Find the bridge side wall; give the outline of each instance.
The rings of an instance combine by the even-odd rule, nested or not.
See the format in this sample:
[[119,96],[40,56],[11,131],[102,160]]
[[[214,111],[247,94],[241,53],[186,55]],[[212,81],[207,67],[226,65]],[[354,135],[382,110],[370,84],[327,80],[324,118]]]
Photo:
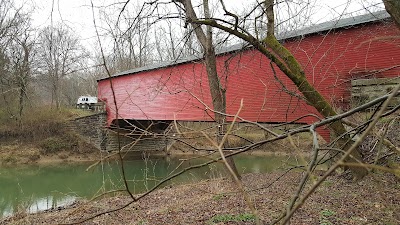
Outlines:
[[76,118],[69,122],[70,127],[78,134],[87,142],[93,145],[97,148],[102,150],[105,143],[105,139],[107,131],[105,125],[106,125],[107,117],[106,113],[100,113],[92,115]]
[[138,137],[132,137],[125,134],[121,134],[119,139],[120,145],[118,143],[118,137],[116,132],[112,130],[108,129],[107,132],[106,142],[105,149],[101,149],[103,150],[110,151],[114,151],[118,150],[119,146],[121,147],[121,151],[125,152],[126,151],[145,151],[158,152],[162,152],[166,149],[167,143],[166,139],[163,137],[145,136],[141,136],[137,141]]
[[[334,106],[346,110],[350,107],[351,95],[351,81],[360,78],[391,78],[399,76],[400,69],[397,65],[400,60],[399,39],[387,39],[378,37],[385,37],[400,36],[399,31],[392,22],[377,22],[333,30],[327,33],[318,33],[299,38],[284,40],[284,46],[290,50],[302,66],[309,82]],[[212,100],[209,89],[205,64],[201,60],[131,73],[111,78],[114,90],[111,92],[110,79],[105,79],[98,81],[98,97],[107,101],[108,123],[111,124],[116,118],[114,99],[114,93],[118,108],[118,118],[141,120],[213,121],[213,114],[205,105],[212,108]],[[321,115],[304,101],[291,95],[298,92],[292,81],[277,68],[272,69],[269,59],[256,50],[250,48],[239,52],[233,52],[217,56],[217,69],[226,90],[226,105],[228,114],[236,114],[243,99],[240,116],[248,121],[271,123],[288,122],[310,114]],[[316,117],[304,117],[300,122],[309,124],[316,121]],[[328,141],[330,136],[327,129],[319,133]]]
[[117,151],[119,146],[120,146],[122,151],[164,151],[167,144],[165,138],[161,137],[146,136],[142,136],[139,141],[135,141],[135,137],[130,137],[125,134],[121,134],[119,138],[120,144],[118,144],[118,137],[116,132],[106,127],[107,121],[107,113],[98,113],[90,116],[80,117],[70,121],[69,126],[77,133],[87,142],[91,144],[100,150],[105,151]]

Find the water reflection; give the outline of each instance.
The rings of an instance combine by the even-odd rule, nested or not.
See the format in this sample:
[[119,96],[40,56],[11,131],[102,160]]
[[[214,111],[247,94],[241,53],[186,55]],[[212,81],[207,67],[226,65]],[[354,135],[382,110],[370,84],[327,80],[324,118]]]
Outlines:
[[[96,166],[88,171],[85,170],[91,165],[86,163],[78,164],[66,164],[41,166],[37,165],[0,168],[0,217],[9,216],[16,212],[21,211],[35,212],[67,205],[72,203],[78,198],[91,198],[100,193],[110,190],[123,188],[123,181],[121,175],[119,162],[107,162]],[[172,173],[193,165],[204,162],[204,159],[200,159],[184,161],[177,158],[147,158],[144,160],[141,158],[130,158],[125,164],[125,169],[130,188],[133,193],[141,193],[151,188],[158,183],[162,179]],[[292,163],[296,161],[294,158],[282,157],[271,157],[245,156],[236,157],[235,160],[239,170],[244,173],[253,172],[269,172],[278,168],[288,162]],[[208,166],[187,172],[183,175],[178,177],[166,185],[171,185],[198,181],[204,179],[217,178],[225,175],[221,164],[213,164]]]
[[29,213],[33,213],[46,210],[51,208],[55,208],[67,206],[71,204],[76,200],[76,196],[70,196],[66,196],[59,198],[54,197],[56,196],[48,196],[44,198],[40,198],[35,200],[29,207],[27,210]]

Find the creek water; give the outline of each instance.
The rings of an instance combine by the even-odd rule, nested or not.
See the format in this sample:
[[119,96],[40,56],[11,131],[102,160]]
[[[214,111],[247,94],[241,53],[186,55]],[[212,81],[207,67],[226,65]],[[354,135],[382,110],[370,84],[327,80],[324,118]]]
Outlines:
[[[9,216],[18,211],[34,212],[67,205],[72,203],[79,198],[84,198],[89,199],[105,191],[110,190],[123,188],[123,183],[120,163],[116,161],[111,161],[98,164],[88,169],[91,163],[62,163],[50,165],[29,165],[9,167],[0,167],[0,217]],[[170,157],[145,158],[136,156],[124,161],[124,166],[126,175],[130,189],[133,193],[141,193],[151,188],[163,178],[172,173],[197,164],[208,161],[206,159],[182,160],[182,158]],[[293,156],[259,156],[241,155],[235,157],[235,162],[240,172],[244,173],[255,172],[269,172],[297,164],[297,158]],[[216,178],[225,176],[222,163],[215,163],[204,167],[191,170],[176,178],[165,185],[172,185],[200,181],[198,180]]]

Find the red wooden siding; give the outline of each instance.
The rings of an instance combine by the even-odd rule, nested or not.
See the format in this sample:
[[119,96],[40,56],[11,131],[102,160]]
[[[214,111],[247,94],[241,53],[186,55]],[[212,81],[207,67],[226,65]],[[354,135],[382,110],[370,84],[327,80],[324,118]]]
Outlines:
[[[350,79],[373,73],[373,77],[396,77],[400,75],[400,68],[395,66],[400,64],[400,42],[398,38],[388,38],[400,33],[392,23],[383,22],[366,24],[348,28],[335,30],[326,35],[314,34],[307,36],[303,39],[295,39],[287,40],[285,45],[295,56],[302,65],[310,82],[329,100],[338,107],[347,108],[350,98]],[[143,120],[174,120],[207,121],[211,120],[212,112],[206,110],[201,101],[212,107],[207,76],[203,63],[197,61],[163,68],[115,77],[112,80],[118,105],[119,118]],[[242,98],[245,105],[239,116],[247,120],[262,122],[283,122],[290,121],[307,114],[319,115],[314,109],[301,100],[286,93],[283,89],[281,83],[290,91],[297,92],[291,81],[287,78],[276,67],[277,76],[282,82],[277,82],[273,75],[269,60],[256,50],[250,49],[237,53],[231,53],[218,57],[218,70],[222,82],[227,88],[227,114],[236,114]],[[98,98],[107,99],[109,125],[116,117],[112,94],[110,88],[110,81],[107,79],[98,81]],[[316,117],[307,117],[300,122],[311,123],[316,121]],[[322,135],[327,138],[330,134],[323,130]]]

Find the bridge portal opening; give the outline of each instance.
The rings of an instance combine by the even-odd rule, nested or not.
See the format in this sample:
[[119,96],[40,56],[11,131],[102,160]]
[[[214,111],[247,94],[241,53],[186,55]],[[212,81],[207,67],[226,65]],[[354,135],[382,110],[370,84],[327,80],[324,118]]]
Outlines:
[[122,119],[118,119],[113,121],[110,127],[111,129],[115,129],[119,127],[121,132],[126,134],[137,135],[151,135],[164,134],[172,122],[172,121],[160,121],[148,120],[134,120],[130,119],[126,120]]

